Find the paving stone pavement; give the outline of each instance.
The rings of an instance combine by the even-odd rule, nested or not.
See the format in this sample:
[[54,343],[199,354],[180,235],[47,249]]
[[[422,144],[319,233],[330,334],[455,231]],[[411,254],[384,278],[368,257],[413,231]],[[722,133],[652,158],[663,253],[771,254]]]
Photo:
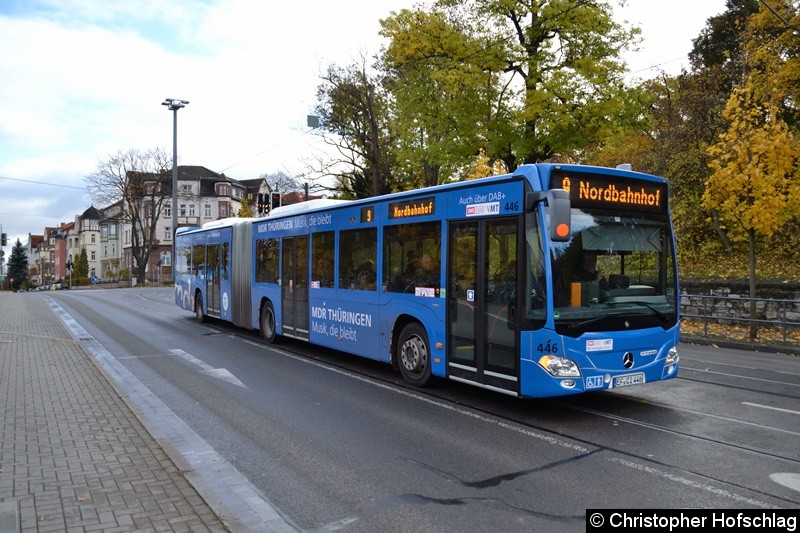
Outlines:
[[115,390],[104,373],[67,330],[40,295],[0,292],[0,472],[0,533],[8,531],[227,531],[226,526],[215,514]]

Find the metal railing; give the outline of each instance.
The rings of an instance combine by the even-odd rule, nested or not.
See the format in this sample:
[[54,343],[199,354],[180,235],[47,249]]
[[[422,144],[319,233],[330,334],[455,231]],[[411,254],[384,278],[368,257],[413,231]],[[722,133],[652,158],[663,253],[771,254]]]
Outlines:
[[[753,324],[771,329],[778,329],[782,332],[783,342],[787,343],[788,331],[800,331],[800,300],[757,298],[742,297],[738,296],[683,294],[681,298],[681,317],[695,321],[702,321],[703,327],[703,335],[708,337],[708,323],[716,323],[720,324],[737,323],[749,326]],[[750,305],[752,301],[756,301],[756,318],[750,318]]]

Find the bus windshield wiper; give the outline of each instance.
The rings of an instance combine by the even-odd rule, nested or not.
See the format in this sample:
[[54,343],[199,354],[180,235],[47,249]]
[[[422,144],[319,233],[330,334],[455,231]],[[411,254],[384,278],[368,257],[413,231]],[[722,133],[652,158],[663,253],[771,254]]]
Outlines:
[[624,303],[630,303],[646,307],[652,311],[662,322],[666,323],[670,318],[663,312],[658,310],[648,303],[641,301],[629,301]]
[[626,313],[611,313],[609,314],[602,314],[598,316],[578,322],[572,323],[567,326],[567,331],[572,331],[592,324],[601,321],[610,317],[624,314]]
[[[569,331],[573,331],[603,320],[612,316],[619,316],[627,314],[623,309],[618,312],[605,314],[585,320],[569,324],[566,329]],[[668,322],[669,318],[666,314],[645,302],[639,301],[632,301],[623,303],[627,304],[630,303],[646,307],[660,320],[664,323]]]

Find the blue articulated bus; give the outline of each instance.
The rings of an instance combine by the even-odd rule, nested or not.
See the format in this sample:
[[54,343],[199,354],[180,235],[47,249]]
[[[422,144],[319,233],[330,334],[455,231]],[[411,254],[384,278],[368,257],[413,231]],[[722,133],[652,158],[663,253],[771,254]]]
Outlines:
[[200,228],[181,228],[176,235],[176,303],[202,320],[209,316],[259,331],[269,344],[285,336],[392,364],[409,384],[423,387],[434,375],[521,397],[550,397],[647,383],[676,377],[678,371],[679,295],[675,245],[668,205],[668,181],[626,169],[568,165],[539,164],[520,166],[514,173],[353,201],[315,200],[277,208],[266,218],[217,221]]

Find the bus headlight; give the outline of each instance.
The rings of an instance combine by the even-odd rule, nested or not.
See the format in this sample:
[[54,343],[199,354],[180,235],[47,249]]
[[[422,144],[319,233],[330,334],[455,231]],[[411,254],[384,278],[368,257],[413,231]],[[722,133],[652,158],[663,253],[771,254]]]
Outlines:
[[669,349],[669,350],[665,360],[665,366],[668,366],[677,363],[679,359],[678,351],[675,346]]
[[572,360],[562,357],[551,355],[546,355],[541,357],[538,362],[540,366],[553,376],[558,377],[580,377],[580,373],[576,364]]

